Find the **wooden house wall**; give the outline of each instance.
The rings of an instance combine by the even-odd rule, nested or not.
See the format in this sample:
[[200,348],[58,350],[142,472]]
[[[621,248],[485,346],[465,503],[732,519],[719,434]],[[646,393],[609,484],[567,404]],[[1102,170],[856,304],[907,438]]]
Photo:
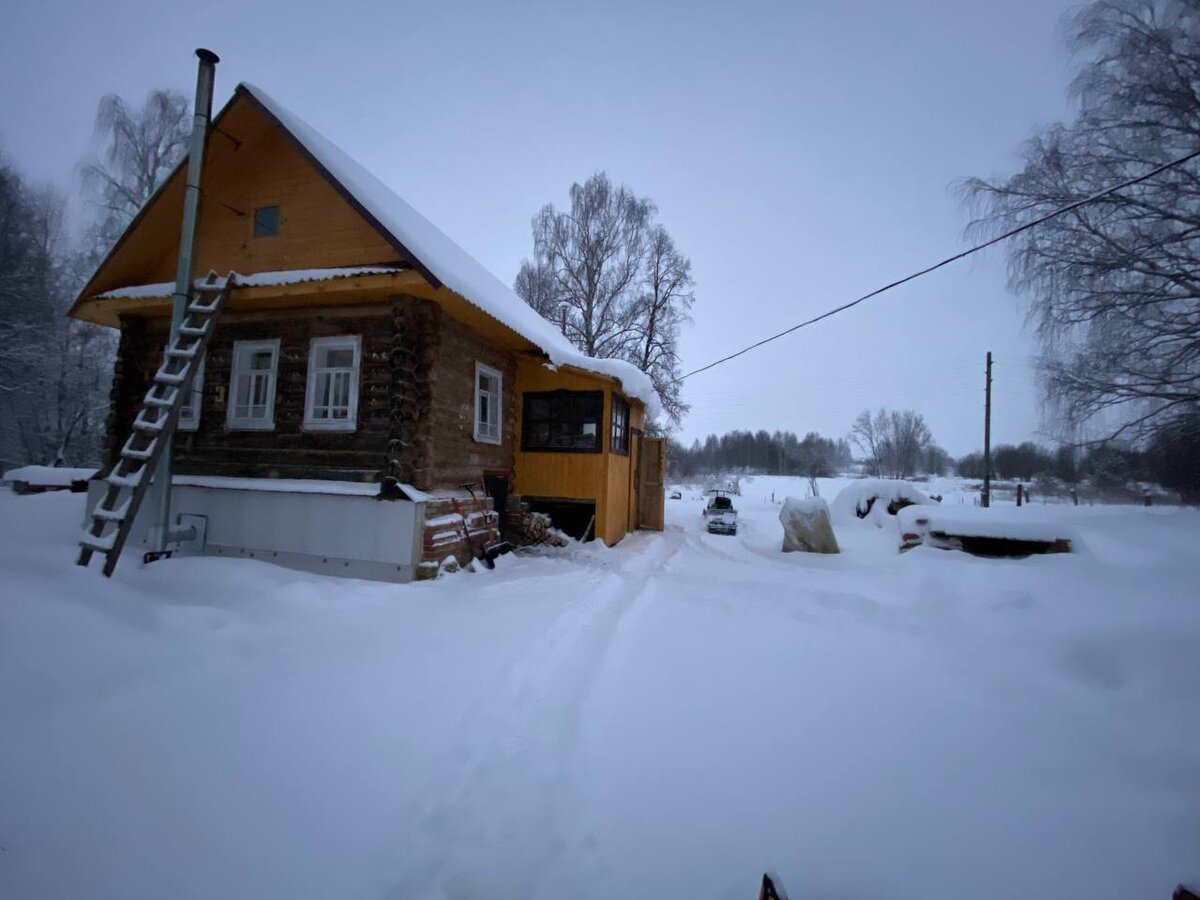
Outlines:
[[[632,527],[632,489],[633,441],[629,456],[611,453],[611,415],[613,382],[609,379],[567,370],[551,371],[535,359],[523,357],[518,361],[515,421],[517,431],[514,456],[514,491],[525,496],[591,500],[596,504],[595,535],[610,545],[620,540]],[[523,452],[520,448],[520,430],[522,419],[522,395],[526,392],[559,390],[604,390],[604,407],[602,423],[602,453]],[[640,402],[631,401],[631,427],[643,428],[644,416]]]
[[[249,101],[238,101],[221,122],[222,131],[211,134],[203,179],[204,192],[197,228],[194,270],[200,274],[212,268],[223,274],[232,269],[243,273],[374,264],[398,261],[398,253],[307,160],[286,135],[267,122]],[[128,285],[173,281],[175,272],[185,179],[179,171],[145,212],[139,226],[121,243],[87,288],[89,295]],[[253,237],[253,215],[256,208],[276,205],[280,207],[280,231],[273,237]]]
[[[389,305],[377,305],[291,313],[227,314],[220,321],[207,350],[199,424],[195,431],[177,431],[175,447],[177,473],[247,477],[314,478],[377,482],[385,470],[394,400],[392,363],[393,321]],[[361,334],[362,346],[357,424],[354,432],[316,432],[303,430],[310,342],[314,337]],[[233,343],[240,340],[277,339],[281,341],[276,376],[274,429],[267,431],[229,430],[226,424]],[[107,462],[124,441],[148,383],[160,361],[167,328],[166,320],[128,319],[123,325],[113,392],[113,413],[109,427]]]
[[[378,481],[388,474],[423,489],[450,488],[481,480],[484,473],[511,474],[513,494],[594,501],[597,537],[612,545],[636,525],[632,482],[638,439],[632,437],[629,455],[611,453],[612,380],[568,370],[550,371],[538,358],[504,349],[446,314],[432,301],[402,295],[381,303],[299,310],[225,314],[207,351],[199,428],[176,437],[176,471],[181,474]],[[310,432],[303,428],[310,342],[314,337],[360,334],[362,349],[357,427],[353,432]],[[602,453],[521,452],[522,393],[558,389],[603,391]],[[108,443],[108,462],[124,441],[161,354],[167,327],[166,319],[125,318],[115,375]],[[225,425],[234,341],[280,339],[273,429],[269,431],[231,430]],[[474,441],[475,362],[480,361],[503,373],[503,437],[499,446]],[[632,401],[630,429],[641,428],[645,419],[640,402]]]
[[[516,357],[449,316],[442,313],[439,317],[437,346],[430,376],[431,407],[429,419],[432,471],[430,480],[433,487],[456,488],[465,483],[481,484],[484,472],[511,476],[514,463],[514,445],[516,438],[515,413]],[[477,361],[502,372],[502,432],[500,445],[476,441],[474,436],[475,368]]]
[[[637,528],[634,472],[637,464],[638,440],[633,429],[641,430],[644,426],[644,408],[639,400],[630,399],[630,437],[628,454],[610,453],[608,465],[607,521],[610,533],[622,535]],[[606,440],[611,441],[611,427]]]

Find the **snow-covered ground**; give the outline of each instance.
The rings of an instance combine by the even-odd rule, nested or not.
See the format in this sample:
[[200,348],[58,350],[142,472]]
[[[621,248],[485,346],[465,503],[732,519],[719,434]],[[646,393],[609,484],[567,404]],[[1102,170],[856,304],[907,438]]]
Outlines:
[[633,535],[611,551],[595,545],[506,561],[497,571],[401,587],[304,575],[250,560],[182,559],[141,567],[127,557],[112,581],[72,565],[82,495],[0,496],[0,896],[18,898],[351,898],[754,897],[762,870],[778,869],[793,898],[1167,898],[1178,881],[1200,880],[1200,513],[1166,508],[1030,507],[1028,514],[1070,524],[1080,543],[1074,554],[1004,562],[921,548],[899,556],[895,534],[866,522],[836,525],[842,555],[779,554],[778,499],[806,495],[803,479],[755,479],[744,484],[737,537],[704,534],[697,489],[669,503],[666,533]]

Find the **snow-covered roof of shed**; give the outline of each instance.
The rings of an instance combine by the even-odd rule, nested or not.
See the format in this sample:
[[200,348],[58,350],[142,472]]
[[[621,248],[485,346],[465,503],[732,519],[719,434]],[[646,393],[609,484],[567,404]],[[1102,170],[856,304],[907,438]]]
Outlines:
[[567,365],[618,379],[626,393],[644,401],[648,415],[655,416],[660,408],[658,396],[648,375],[623,360],[590,358],[580,353],[559,331],[450,238],[350,156],[261,89],[242,82],[242,86],[328,173],[332,178],[439,281],[473,305],[540,348],[554,365]]

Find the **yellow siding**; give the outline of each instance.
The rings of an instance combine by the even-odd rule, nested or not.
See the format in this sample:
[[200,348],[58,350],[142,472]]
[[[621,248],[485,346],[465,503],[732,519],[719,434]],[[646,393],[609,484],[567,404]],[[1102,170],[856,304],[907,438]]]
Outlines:
[[[595,535],[609,545],[616,544],[633,526],[632,481],[633,441],[628,455],[610,453],[612,392],[615,387],[613,380],[571,370],[550,371],[537,359],[521,356],[518,365],[515,387],[517,395],[516,419],[518,434],[514,456],[514,492],[518,494],[594,501],[596,506]],[[523,417],[522,398],[525,392],[560,390],[604,390],[602,453],[526,453],[520,450],[520,429]],[[637,400],[631,400],[631,427],[641,428],[644,421],[642,406]]]
[[[195,270],[254,272],[377,264],[398,260],[400,254],[323,177],[280,130],[273,126],[244,95],[233,101],[220,119],[220,130],[210,133],[203,176],[203,195],[197,227]],[[85,297],[121,286],[169,281],[174,278],[186,175],[182,169],[174,174],[82,292]],[[253,214],[256,207],[279,205],[281,218],[278,236],[253,238]]]

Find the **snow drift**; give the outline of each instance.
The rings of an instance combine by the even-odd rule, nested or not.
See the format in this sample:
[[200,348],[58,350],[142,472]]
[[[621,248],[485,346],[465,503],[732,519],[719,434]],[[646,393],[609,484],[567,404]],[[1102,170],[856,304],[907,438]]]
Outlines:
[[920,534],[934,532],[963,537],[974,537],[1026,542],[1043,542],[1070,541],[1073,537],[1073,530],[1059,522],[1031,520],[1036,513],[1032,511],[1022,512],[1017,510],[974,507],[943,507],[911,506],[898,510],[897,521],[902,531]]
[[914,505],[928,506],[935,502],[907,481],[880,479],[864,479],[850,483],[837,496],[830,507],[835,522],[848,523],[869,517],[874,524],[881,527],[889,514],[888,506],[893,507],[891,515],[897,506]]

